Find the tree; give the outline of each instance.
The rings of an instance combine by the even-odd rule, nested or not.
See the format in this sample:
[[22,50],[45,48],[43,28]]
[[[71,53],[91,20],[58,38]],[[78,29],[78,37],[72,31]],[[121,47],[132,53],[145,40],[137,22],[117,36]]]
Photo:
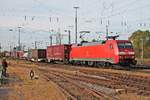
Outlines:
[[141,57],[142,45],[142,40],[143,38],[144,52],[144,58],[150,58],[150,33],[147,29],[147,31],[143,31],[140,30],[136,31],[131,35],[133,36],[129,37],[129,39],[133,44],[134,49],[136,54],[136,57],[140,58]]

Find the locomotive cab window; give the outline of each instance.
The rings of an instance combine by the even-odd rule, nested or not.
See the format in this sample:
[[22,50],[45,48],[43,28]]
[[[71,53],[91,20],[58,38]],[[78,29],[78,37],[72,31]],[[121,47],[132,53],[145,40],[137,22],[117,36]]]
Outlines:
[[124,43],[118,43],[118,48],[124,48]]
[[118,48],[122,49],[125,48],[132,49],[132,44],[129,42],[121,42],[123,43],[118,43]]
[[132,44],[130,43],[125,43],[125,47],[131,49],[132,49]]

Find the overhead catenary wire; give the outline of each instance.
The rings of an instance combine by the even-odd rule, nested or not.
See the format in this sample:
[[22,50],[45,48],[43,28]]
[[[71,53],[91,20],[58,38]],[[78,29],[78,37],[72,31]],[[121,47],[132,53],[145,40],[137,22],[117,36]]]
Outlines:
[[[123,12],[124,10],[118,14],[115,14],[115,13],[111,13],[115,15],[112,15],[110,14],[110,17],[108,16],[108,18],[105,19],[108,19],[108,20],[111,19],[113,17],[118,15],[120,16],[122,13],[127,13],[127,14],[130,13],[131,11],[134,11],[134,12],[137,11],[137,9],[131,10],[131,8],[128,8],[126,9],[126,5],[129,5],[130,4],[131,5],[133,2],[136,2],[138,0],[130,1],[130,2],[125,3],[125,6],[118,10],[125,9],[126,10],[126,12]],[[48,6],[45,2],[42,2],[42,4],[43,6],[47,6],[45,8],[47,8],[49,10],[50,8]],[[57,14],[62,13],[62,12],[60,12],[58,9]],[[63,15],[67,16],[68,14],[63,14]],[[70,17],[70,18],[73,18],[73,16]],[[38,3],[41,4],[41,2]],[[36,17],[38,17],[37,15]],[[44,16],[42,16],[43,18]],[[111,20],[110,21],[112,23]],[[36,0],[39,1],[39,0]],[[137,2],[138,3],[138,2]],[[145,8],[145,7],[144,7]],[[118,9],[118,8],[117,8]],[[116,12],[116,11],[115,11]],[[128,12],[127,12],[128,11]],[[54,12],[55,13],[55,12]],[[105,17],[105,16],[104,16]],[[106,16],[107,17],[107,16]],[[81,18],[81,17],[80,17]],[[95,18],[96,19],[96,18]],[[120,22],[121,22],[121,21]]]
[[107,16],[100,17],[103,19],[105,19],[113,17],[120,15],[124,13],[127,13],[138,10],[138,9],[149,8],[150,6],[150,4],[146,4],[148,5],[140,6],[135,8],[129,9],[125,9],[119,12],[114,13]]

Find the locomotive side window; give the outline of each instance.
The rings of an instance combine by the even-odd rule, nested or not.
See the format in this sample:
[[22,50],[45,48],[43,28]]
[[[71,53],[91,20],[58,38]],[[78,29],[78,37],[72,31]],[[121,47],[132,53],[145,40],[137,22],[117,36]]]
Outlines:
[[110,45],[110,49],[113,49],[113,45],[111,43]]

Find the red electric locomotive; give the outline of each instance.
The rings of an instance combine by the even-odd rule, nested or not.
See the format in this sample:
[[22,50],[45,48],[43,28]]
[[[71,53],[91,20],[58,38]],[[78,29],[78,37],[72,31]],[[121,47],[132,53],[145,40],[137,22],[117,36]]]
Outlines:
[[90,42],[84,43],[83,43],[80,45],[76,46],[72,46],[72,49],[70,53],[70,62],[72,63],[87,64],[93,66],[93,65],[102,64],[105,66],[109,65],[110,64],[115,64],[128,65],[132,64],[134,65],[136,64],[135,55],[131,42],[127,40],[117,40],[113,39],[115,40],[108,40],[101,42],[94,42],[88,43]]

